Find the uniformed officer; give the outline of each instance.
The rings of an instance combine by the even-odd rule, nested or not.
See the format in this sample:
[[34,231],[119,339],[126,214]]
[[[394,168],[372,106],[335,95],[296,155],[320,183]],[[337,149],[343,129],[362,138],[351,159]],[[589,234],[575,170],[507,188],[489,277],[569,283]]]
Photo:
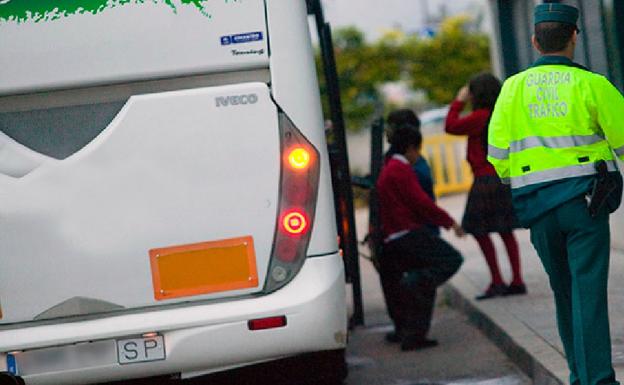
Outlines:
[[535,6],[535,28],[532,43],[542,56],[528,69],[509,78],[504,84],[491,118],[488,139],[488,158],[502,179],[511,183],[514,208],[521,223],[531,229],[531,240],[539,255],[547,272],[555,298],[559,331],[567,357],[572,385],[617,384],[612,364],[607,301],[607,286],[610,246],[609,215],[620,204],[622,183],[614,154],[624,159],[624,99],[618,90],[603,76],[593,73],[572,61],[579,31],[576,26],[578,9],[558,2]]

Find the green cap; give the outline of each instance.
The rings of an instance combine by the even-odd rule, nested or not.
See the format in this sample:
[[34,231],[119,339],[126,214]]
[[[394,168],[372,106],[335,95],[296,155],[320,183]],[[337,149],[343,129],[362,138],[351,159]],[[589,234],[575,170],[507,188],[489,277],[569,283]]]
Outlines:
[[534,12],[534,23],[536,24],[544,22],[557,22],[576,25],[579,15],[578,9],[572,6],[558,3],[549,3],[547,4],[540,4],[535,7]]

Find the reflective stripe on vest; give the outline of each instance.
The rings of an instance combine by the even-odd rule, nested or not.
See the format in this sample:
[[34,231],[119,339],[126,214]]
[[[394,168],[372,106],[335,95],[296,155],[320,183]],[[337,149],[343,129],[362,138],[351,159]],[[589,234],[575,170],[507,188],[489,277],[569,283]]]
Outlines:
[[[529,174],[509,178],[513,189],[524,187],[530,185],[557,180],[568,178],[592,175],[597,173],[594,163],[575,165],[533,172]],[[617,167],[616,162],[612,160],[608,160],[606,161],[609,171],[616,171]]]
[[593,133],[593,135],[579,135],[569,136],[551,137],[533,136],[510,142],[510,152],[514,153],[537,147],[543,147],[557,149],[574,147],[594,144],[606,140],[602,137]]
[[493,158],[500,160],[507,160],[509,157],[509,149],[502,149],[494,146],[490,144],[488,144],[488,153],[487,155]]
[[613,150],[616,154],[619,158],[620,157],[624,156],[624,146],[617,148]]
[[[601,142],[606,140],[602,136],[595,134],[590,135],[585,135],[550,137],[533,136],[510,142],[510,149],[502,149],[489,144],[488,147],[488,155],[493,158],[501,160],[508,160],[510,153],[517,153],[529,149],[539,147],[558,149],[589,145]],[[624,154],[624,146],[614,151],[619,155]]]

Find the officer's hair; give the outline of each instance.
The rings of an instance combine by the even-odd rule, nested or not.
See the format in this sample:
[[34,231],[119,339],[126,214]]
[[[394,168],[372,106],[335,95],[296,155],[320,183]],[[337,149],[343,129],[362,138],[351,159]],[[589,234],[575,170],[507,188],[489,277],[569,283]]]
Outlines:
[[472,77],[469,81],[468,85],[471,96],[471,100],[473,109],[487,109],[491,110],[493,109],[501,89],[501,84],[500,80],[490,73],[486,72],[482,72]]
[[414,126],[418,130],[420,127],[421,123],[419,119],[415,113],[410,109],[398,109],[389,113],[387,120],[387,122],[390,127],[395,129],[403,125],[408,124]]
[[404,154],[406,153],[409,146],[412,145],[420,149],[422,142],[422,136],[419,130],[416,126],[409,124],[403,124],[394,130],[391,143],[396,149],[397,153]]
[[576,29],[576,26],[568,23],[552,22],[543,22],[535,25],[534,33],[541,52],[547,54],[562,51],[566,48]]

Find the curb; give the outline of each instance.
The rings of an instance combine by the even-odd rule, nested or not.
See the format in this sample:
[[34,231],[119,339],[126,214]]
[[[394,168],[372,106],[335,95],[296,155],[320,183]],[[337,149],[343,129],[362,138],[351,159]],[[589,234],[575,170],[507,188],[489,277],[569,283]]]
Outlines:
[[568,370],[567,363],[563,355],[522,322],[507,311],[506,304],[494,301],[477,302],[473,299],[478,293],[476,286],[464,275],[460,272],[443,288],[451,306],[467,315],[470,321],[477,327],[492,341],[526,374],[532,379],[535,385],[563,385],[568,383]]

